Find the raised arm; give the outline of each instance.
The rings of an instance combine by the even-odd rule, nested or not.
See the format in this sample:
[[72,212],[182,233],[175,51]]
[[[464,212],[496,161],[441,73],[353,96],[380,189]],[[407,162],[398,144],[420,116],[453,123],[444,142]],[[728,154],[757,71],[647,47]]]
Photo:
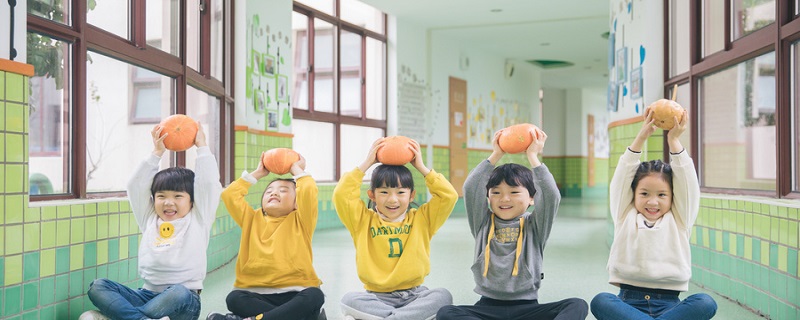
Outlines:
[[163,142],[167,135],[160,137],[159,136],[163,129],[161,126],[156,126],[151,131],[151,136],[154,146],[152,153],[142,162],[136,168],[127,185],[127,194],[131,204],[131,208],[139,226],[141,231],[144,231],[147,219],[155,214],[152,203],[150,189],[154,176],[158,171],[160,159],[166,149]]
[[699,183],[695,167],[691,158],[679,140],[681,135],[687,130],[688,116],[685,110],[682,119],[679,123],[675,118],[676,126],[668,132],[667,137],[670,149],[671,167],[673,171],[673,203],[672,207],[673,213],[684,225],[684,227],[690,232],[699,211],[700,192]]
[[202,216],[201,218],[208,226],[212,225],[216,217],[216,212],[219,205],[222,188],[220,181],[219,166],[213,154],[207,145],[205,135],[201,125],[198,121],[198,129],[195,140],[195,144],[197,148],[197,156],[195,168],[194,197],[194,206],[199,209]]
[[297,210],[303,224],[303,227],[308,235],[312,235],[316,227],[318,216],[318,188],[314,179],[305,171],[306,165],[306,159],[300,154],[300,159],[291,165],[290,171],[294,178],[297,186],[296,191],[296,198]]

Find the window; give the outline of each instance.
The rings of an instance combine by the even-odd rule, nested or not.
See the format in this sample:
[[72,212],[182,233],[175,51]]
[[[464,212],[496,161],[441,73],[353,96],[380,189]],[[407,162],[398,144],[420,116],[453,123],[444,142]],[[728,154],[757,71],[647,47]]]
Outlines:
[[[294,57],[294,95],[291,102],[294,117],[293,128],[295,149],[305,156],[310,165],[315,166],[315,177],[321,181],[336,181],[343,172],[358,166],[367,150],[354,151],[354,146],[369,146],[376,139],[385,135],[386,127],[386,55],[385,14],[365,4],[355,1],[332,2],[303,0],[295,2],[292,20]],[[334,9],[333,4],[339,5],[338,10],[326,10],[328,3]],[[335,16],[331,12],[341,12],[342,16]],[[321,141],[319,137],[331,137]]]
[[[800,56],[797,52],[800,35],[800,20],[796,12],[796,1],[757,0],[753,1],[733,0],[718,1],[704,0],[697,3],[686,4],[681,1],[669,1],[665,17],[669,22],[665,37],[688,21],[697,21],[689,26],[685,36],[701,41],[684,43],[669,40],[667,51],[671,56],[668,62],[669,77],[665,82],[664,92],[671,93],[673,86],[678,85],[678,100],[690,114],[690,136],[684,143],[691,151],[697,164],[701,187],[707,192],[756,195],[776,197],[800,198],[800,143],[797,138],[800,106],[798,97],[800,77]],[[688,51],[688,61],[679,60],[672,54],[684,50]],[[677,11],[689,16],[685,20],[670,18]],[[778,175],[779,171],[793,174]]]
[[[230,79],[232,64],[225,48],[229,45],[222,33],[230,31],[231,3],[219,0],[206,1],[184,6],[173,0],[114,3],[75,0],[71,1],[29,1],[27,62],[34,65],[36,74],[31,79],[30,150],[30,186],[49,186],[31,190],[31,201],[42,200],[118,196],[124,191],[128,173],[152,150],[150,132],[155,124],[168,115],[179,113],[186,114],[201,122],[212,150],[223,168],[229,168],[230,143],[223,138],[232,136],[222,130],[229,121],[233,99],[225,79]],[[194,149],[185,152],[167,153],[162,160],[162,166],[173,165],[193,167]],[[180,22],[191,26],[186,30],[202,30],[186,35],[180,35]],[[232,172],[221,171],[223,179],[229,179]],[[179,57],[182,48],[187,48],[187,58]]]

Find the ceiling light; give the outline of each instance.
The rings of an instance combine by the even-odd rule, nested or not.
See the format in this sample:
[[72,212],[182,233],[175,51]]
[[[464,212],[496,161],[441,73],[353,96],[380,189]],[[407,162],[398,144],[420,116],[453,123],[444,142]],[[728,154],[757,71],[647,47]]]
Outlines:
[[548,46],[551,44],[548,42],[544,42],[539,44],[541,45],[539,46]]
[[490,12],[494,13],[498,13],[504,11],[501,9],[491,9]]

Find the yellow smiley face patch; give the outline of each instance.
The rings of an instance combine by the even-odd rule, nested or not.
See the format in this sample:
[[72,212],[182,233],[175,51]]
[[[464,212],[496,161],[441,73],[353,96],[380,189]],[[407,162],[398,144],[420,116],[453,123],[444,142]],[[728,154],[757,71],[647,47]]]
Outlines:
[[159,232],[160,232],[161,237],[165,238],[169,238],[173,235],[175,230],[173,225],[169,222],[165,222],[161,224]]

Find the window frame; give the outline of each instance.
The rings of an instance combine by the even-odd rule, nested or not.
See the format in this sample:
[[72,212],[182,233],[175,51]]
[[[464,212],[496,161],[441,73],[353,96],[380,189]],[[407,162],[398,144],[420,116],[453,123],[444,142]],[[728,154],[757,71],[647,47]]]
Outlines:
[[[178,56],[148,45],[146,41],[146,2],[133,0],[126,3],[130,6],[129,33],[128,38],[123,38],[87,23],[87,2],[82,0],[71,0],[69,11],[71,25],[65,25],[27,12],[27,32],[34,32],[69,43],[72,51],[66,58],[71,66],[69,96],[70,124],[69,143],[73,146],[69,153],[69,164],[64,172],[70,179],[68,193],[30,196],[30,201],[39,201],[73,199],[89,199],[126,196],[126,191],[104,192],[87,192],[86,179],[74,179],[86,175],[86,138],[87,80],[87,52],[93,51],[160,74],[174,79],[175,107],[172,113],[187,113],[186,96],[187,86],[193,86],[220,100],[220,153],[219,158],[221,182],[229,181],[233,175],[232,161],[233,127],[225,124],[232,122],[234,114],[233,100],[235,63],[232,58],[234,5],[232,1],[224,1],[223,41],[223,79],[215,79],[210,74],[210,33],[211,13],[208,2],[202,2],[204,9],[199,7],[201,20],[200,35],[201,43],[200,70],[194,70],[184,63],[187,50],[185,42],[187,33],[185,21],[188,9],[185,1],[180,1],[180,48]],[[172,166],[186,164],[186,152],[176,152],[170,157]]]
[[[775,0],[775,22],[732,41],[732,0],[725,0],[724,31],[724,46],[722,50],[703,57],[702,47],[703,41],[703,30],[702,1],[691,2],[689,13],[689,71],[669,77],[670,61],[665,58],[663,93],[671,92],[673,86],[689,83],[691,94],[690,118],[691,152],[700,180],[702,192],[737,195],[748,195],[778,198],[800,199],[800,191],[793,191],[792,186],[794,171],[800,168],[793,168],[792,140],[791,69],[791,58],[790,54],[792,42],[800,40],[800,16],[795,14],[795,0]],[[700,128],[703,124],[699,118],[703,106],[699,106],[699,80],[708,75],[769,52],[775,52],[776,142],[776,191],[707,187],[703,185],[703,172],[700,148]],[[664,1],[664,57],[670,57],[669,34],[670,22],[670,1]],[[665,138],[663,159],[668,159],[668,146]],[[790,171],[793,174],[782,174]]]
[[[367,63],[366,41],[367,37],[380,41],[387,46],[387,20],[386,13],[384,13],[383,26],[384,34],[355,25],[340,18],[340,2],[336,1],[334,9],[335,15],[331,15],[302,3],[293,1],[293,12],[307,16],[306,38],[308,51],[307,58],[308,71],[304,78],[308,86],[308,109],[292,108],[293,117],[297,119],[330,123],[334,124],[334,181],[338,181],[341,176],[341,126],[346,125],[370,127],[382,129],[385,137],[388,121],[386,117],[388,113],[387,80],[388,72],[384,71],[383,76],[384,95],[383,100],[384,120],[371,119],[367,117],[366,73]],[[323,112],[314,110],[314,81],[315,77],[314,58],[314,22],[316,18],[332,24],[336,28],[335,41],[336,45],[334,62],[335,66],[333,69],[336,74],[334,84],[334,112]],[[361,70],[360,79],[361,97],[360,116],[350,116],[342,114],[340,106],[340,85],[344,72],[349,74],[350,71],[341,69],[341,35],[343,31],[361,36]],[[384,62],[388,60],[388,50],[383,50]],[[385,64],[384,69],[388,69]]]

